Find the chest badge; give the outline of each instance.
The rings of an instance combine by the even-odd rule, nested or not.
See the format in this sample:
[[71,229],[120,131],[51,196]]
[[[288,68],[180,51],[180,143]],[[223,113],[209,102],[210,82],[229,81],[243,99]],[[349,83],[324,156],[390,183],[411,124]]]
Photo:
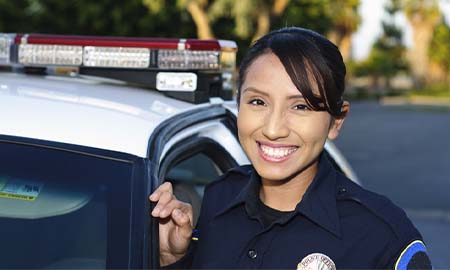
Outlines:
[[297,265],[297,269],[302,270],[336,270],[336,267],[334,262],[327,256],[323,254],[319,253],[314,253],[309,255],[302,259],[302,261]]

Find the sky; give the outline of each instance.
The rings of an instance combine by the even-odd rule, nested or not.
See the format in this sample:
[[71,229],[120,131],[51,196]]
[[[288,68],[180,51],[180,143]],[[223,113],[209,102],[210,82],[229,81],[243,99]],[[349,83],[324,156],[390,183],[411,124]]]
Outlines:
[[[352,42],[354,59],[359,60],[363,59],[368,55],[371,46],[375,39],[382,34],[381,21],[384,15],[385,17],[384,6],[389,0],[361,0],[360,12],[362,19],[362,23],[357,32],[353,35]],[[407,21],[406,17],[402,14],[398,14],[396,21],[398,25],[403,27],[404,31],[404,44],[409,47],[412,45],[412,30]],[[450,24],[450,0],[440,0],[439,3],[448,24]]]

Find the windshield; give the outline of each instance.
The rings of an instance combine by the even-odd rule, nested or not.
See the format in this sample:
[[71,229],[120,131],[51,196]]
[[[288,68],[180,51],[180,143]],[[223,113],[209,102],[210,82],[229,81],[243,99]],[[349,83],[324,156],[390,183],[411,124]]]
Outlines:
[[76,268],[105,269],[108,265],[109,246],[123,239],[128,239],[127,235],[116,234],[117,226],[121,227],[119,231],[128,231],[129,224],[122,222],[115,224],[114,220],[129,220],[129,203],[132,169],[132,164],[128,162],[29,145],[9,143],[0,143],[0,240],[0,268],[40,268],[51,269]]

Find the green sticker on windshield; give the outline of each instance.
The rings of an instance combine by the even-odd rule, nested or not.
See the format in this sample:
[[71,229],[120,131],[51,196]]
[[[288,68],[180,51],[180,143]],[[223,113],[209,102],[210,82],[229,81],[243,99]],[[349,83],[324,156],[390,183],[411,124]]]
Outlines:
[[13,179],[4,177],[0,177],[0,197],[6,198],[17,199],[32,201],[36,199],[41,191],[43,184],[38,182],[19,179]]

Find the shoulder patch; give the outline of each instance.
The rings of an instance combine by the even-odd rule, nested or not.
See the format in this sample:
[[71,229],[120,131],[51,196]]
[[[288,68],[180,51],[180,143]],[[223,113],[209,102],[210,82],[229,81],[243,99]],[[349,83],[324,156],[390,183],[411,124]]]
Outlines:
[[432,269],[431,262],[427,254],[426,248],[424,244],[421,240],[415,240],[408,245],[401,253],[399,257],[396,262],[394,269],[396,270],[423,269]]

